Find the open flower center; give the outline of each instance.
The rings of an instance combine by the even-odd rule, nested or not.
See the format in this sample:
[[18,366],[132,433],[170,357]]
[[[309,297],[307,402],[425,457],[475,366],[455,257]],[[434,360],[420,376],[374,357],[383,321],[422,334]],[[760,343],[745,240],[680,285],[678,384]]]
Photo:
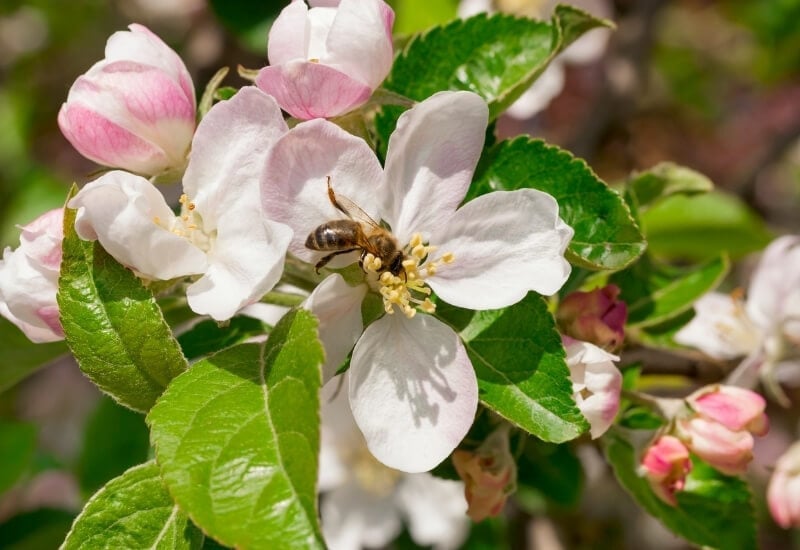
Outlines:
[[441,266],[450,264],[456,259],[451,251],[434,257],[437,247],[424,243],[420,233],[415,233],[408,244],[404,248],[403,271],[396,275],[388,271],[379,272],[383,266],[381,259],[370,253],[366,254],[363,260],[363,266],[366,272],[377,275],[378,291],[382,297],[384,308],[387,314],[393,314],[396,305],[408,319],[414,317],[418,309],[431,314],[435,311],[435,305],[430,299],[431,290],[425,282],[426,278],[434,275]]
[[169,220],[162,220],[158,217],[154,217],[153,221],[158,225],[181,237],[186,239],[205,252],[209,252],[212,246],[213,236],[206,233],[203,229],[202,218],[196,210],[196,206],[189,198],[186,194],[182,194],[179,200],[181,207],[181,214]]
[[736,289],[731,293],[731,297],[734,304],[730,321],[720,321],[716,323],[715,327],[720,338],[730,345],[732,349],[742,350],[746,354],[755,349],[760,345],[760,341],[762,337],[762,331],[754,324],[745,310],[743,297],[745,296],[741,289]]

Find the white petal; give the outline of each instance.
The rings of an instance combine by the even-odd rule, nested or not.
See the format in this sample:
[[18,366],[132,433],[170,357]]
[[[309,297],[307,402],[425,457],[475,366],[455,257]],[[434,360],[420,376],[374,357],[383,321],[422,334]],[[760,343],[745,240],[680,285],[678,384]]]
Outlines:
[[398,489],[398,499],[404,512],[408,519],[410,534],[416,543],[423,546],[434,545],[438,550],[458,548],[469,532],[470,523],[466,514],[467,504],[464,494],[464,486],[463,482],[438,478],[428,473],[406,474]]
[[475,310],[494,309],[508,306],[522,299],[530,289],[545,295],[554,294],[565,283],[571,268],[563,256],[574,231],[558,217],[558,204],[550,195],[536,190],[523,189],[509,192],[496,191],[476,198],[459,209],[442,232],[431,236],[431,244],[438,246],[440,253],[453,252],[455,259],[453,263],[441,266],[427,281],[440,298],[451,304]]
[[386,315],[368,327],[354,349],[350,367],[349,394],[353,414],[373,455],[386,465],[407,472],[420,472],[429,470],[444,460],[463,438],[472,423],[478,402],[476,377],[472,365],[458,336],[450,327],[430,316],[421,314],[411,319],[396,314]]
[[328,547],[332,550],[359,550],[364,547],[380,547],[386,545],[400,533],[401,527],[400,514],[391,495],[381,498],[364,491],[356,483],[350,483],[326,494],[322,498],[320,510],[323,532]]
[[399,119],[395,130],[389,140],[385,170],[386,190],[385,218],[391,225],[394,233],[402,243],[407,243],[413,233],[420,232],[427,236],[448,220],[465,196],[482,149],[488,117],[488,108],[482,97],[470,92],[439,92],[405,112]]
[[392,27],[394,20],[394,13],[388,5],[381,0],[343,0],[336,11],[336,15],[327,38],[327,55],[322,59],[326,63],[337,67],[346,74],[368,85],[373,89],[378,87],[390,71],[393,59]]
[[752,324],[740,303],[736,302],[730,295],[713,292],[702,296],[694,305],[696,312],[695,317],[675,335],[675,341],[680,344],[696,348],[715,359],[729,359],[748,354],[759,348],[761,336],[759,329]]
[[270,65],[279,65],[295,59],[306,59],[308,36],[308,8],[303,0],[287,4],[270,27],[268,39],[268,57]]
[[261,196],[267,216],[291,227],[295,233],[288,250],[306,262],[314,262],[325,254],[307,249],[304,244],[308,235],[320,225],[331,220],[346,219],[345,215],[337,210],[328,198],[327,179],[329,175],[334,193],[348,198],[374,219],[379,219],[378,198],[381,194],[382,169],[374,153],[364,140],[353,136],[327,120],[313,120],[298,125],[279,140],[268,155],[266,169],[262,177]]
[[[216,229],[222,216],[256,215],[259,198],[259,181],[264,169],[267,153],[274,144],[288,129],[280,110],[274,99],[254,86],[242,87],[230,100],[217,103],[201,121],[194,136],[189,164],[183,179],[183,189],[202,217],[204,230],[209,233]],[[259,220],[253,218],[254,225]]]
[[604,434],[613,422],[619,409],[622,383],[622,375],[614,363],[620,359],[591,343],[573,340],[566,344],[567,362],[578,408],[590,424],[590,435],[594,440]]
[[800,291],[800,236],[783,236],[773,241],[765,250],[753,275],[748,289],[747,306],[747,311],[751,319],[761,328],[767,330],[771,327],[782,322],[791,313],[798,314],[799,312],[790,312],[786,310],[786,305],[793,306],[792,302],[800,303],[796,299],[788,300],[789,296]]
[[352,467],[353,454],[366,445],[352,415],[346,388],[347,373],[326,383],[320,393],[321,440],[320,447],[320,458],[318,482],[318,489],[322,492],[329,491],[346,483],[353,476]]
[[304,308],[312,312],[319,321],[319,337],[325,349],[326,359],[322,369],[324,383],[331,379],[343,362],[363,331],[363,324],[361,312],[361,304],[367,290],[366,285],[349,286],[341,275],[333,274],[321,282],[303,304]]
[[207,266],[205,254],[190,242],[166,229],[175,217],[158,190],[144,178],[120,171],[111,171],[85,186],[67,205],[71,208],[78,209],[75,228],[79,236],[85,240],[98,240],[105,250],[118,261],[151,279],[166,280],[188,275],[203,273]]

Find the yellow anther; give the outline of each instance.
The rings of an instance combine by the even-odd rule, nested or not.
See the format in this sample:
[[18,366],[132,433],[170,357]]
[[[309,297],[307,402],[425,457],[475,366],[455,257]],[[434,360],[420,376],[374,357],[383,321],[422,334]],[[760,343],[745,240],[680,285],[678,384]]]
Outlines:
[[421,245],[414,246],[411,251],[411,255],[415,257],[420,259],[424,258],[427,253],[427,251],[426,247],[420,244]]
[[436,307],[435,305],[430,299],[426,298],[424,302],[420,305],[420,309],[421,309],[425,312],[431,314],[435,312]]
[[196,207],[195,203],[191,202],[187,205],[188,210],[193,211]]
[[185,193],[180,196],[179,201],[180,204],[185,204],[189,201],[188,196],[189,195],[185,194]]
[[441,259],[443,263],[448,264],[452,263],[455,259],[455,255],[451,252],[448,252],[443,255]]
[[412,249],[422,244],[422,235],[419,233],[414,233],[411,238],[409,245]]

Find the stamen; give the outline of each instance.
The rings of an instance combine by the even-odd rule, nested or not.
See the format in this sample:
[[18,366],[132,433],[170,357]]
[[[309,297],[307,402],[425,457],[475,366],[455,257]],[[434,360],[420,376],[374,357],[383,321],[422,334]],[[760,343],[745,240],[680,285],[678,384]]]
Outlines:
[[446,253],[437,259],[432,259],[432,254],[438,247],[425,244],[420,233],[414,233],[404,250],[405,258],[402,262],[403,272],[401,276],[397,276],[388,271],[380,272],[382,264],[380,259],[369,253],[364,256],[362,264],[365,271],[377,274],[378,291],[383,299],[384,308],[387,314],[393,314],[396,306],[407,318],[413,318],[419,310],[429,314],[435,312],[436,307],[429,297],[432,292],[425,282],[426,278],[434,274],[443,265],[450,264],[456,259],[452,252]]

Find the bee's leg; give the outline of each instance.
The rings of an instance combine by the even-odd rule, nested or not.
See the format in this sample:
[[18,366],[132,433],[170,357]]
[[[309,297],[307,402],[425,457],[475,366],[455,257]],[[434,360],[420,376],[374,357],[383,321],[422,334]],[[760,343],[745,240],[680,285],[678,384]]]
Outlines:
[[348,249],[336,251],[321,258],[315,265],[315,272],[319,275],[319,270],[332,260],[336,256],[338,255],[352,252],[359,249],[356,247]]
[[335,208],[347,216],[348,218],[351,217],[350,213],[341,206],[337,200],[333,189],[331,185],[331,176],[327,176],[327,184],[328,196],[330,201]]

